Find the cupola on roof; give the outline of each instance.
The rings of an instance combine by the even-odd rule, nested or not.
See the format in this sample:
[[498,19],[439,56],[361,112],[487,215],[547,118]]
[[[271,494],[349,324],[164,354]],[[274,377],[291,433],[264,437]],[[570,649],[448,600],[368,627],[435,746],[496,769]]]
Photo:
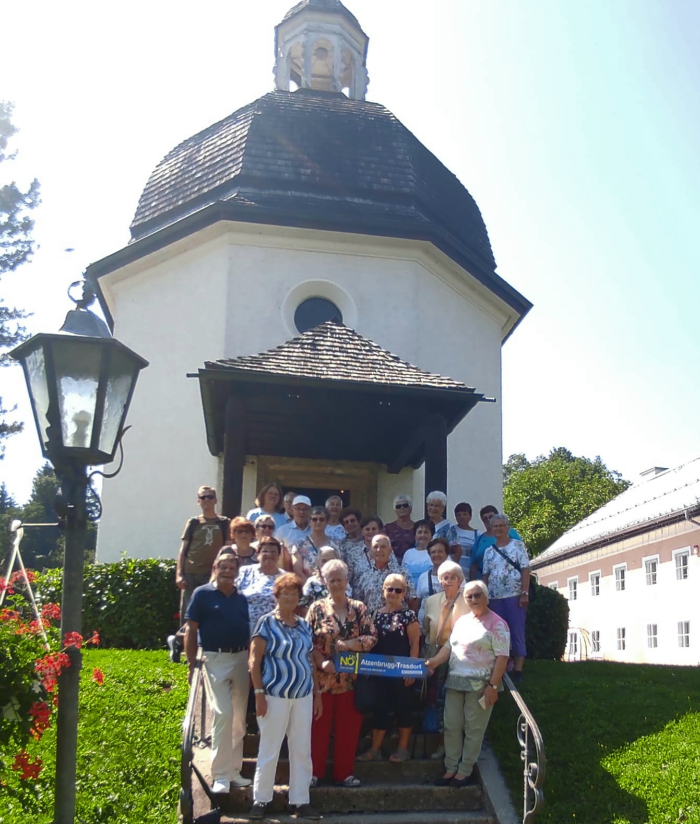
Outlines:
[[275,31],[275,90],[179,144],[158,165],[144,188],[131,226],[132,242],[149,238],[149,246],[171,242],[173,236],[195,231],[210,223],[227,220],[430,241],[523,316],[531,304],[494,273],[496,267],[486,227],[476,203],[461,182],[383,105],[364,100],[367,86],[366,58],[368,39],[356,19],[339,0],[301,0],[286,15]]

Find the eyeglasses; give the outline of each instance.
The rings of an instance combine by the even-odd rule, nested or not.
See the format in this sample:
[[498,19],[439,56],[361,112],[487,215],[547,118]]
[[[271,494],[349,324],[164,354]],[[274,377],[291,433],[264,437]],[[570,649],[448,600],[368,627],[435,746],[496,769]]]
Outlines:
[[470,593],[472,594],[468,594],[464,597],[468,600],[475,600],[480,599],[483,597],[483,593]]
[[200,501],[201,500],[215,500],[216,495],[210,494],[204,494],[206,495],[202,495],[198,496]]
[[274,524],[264,523],[260,524],[256,524],[256,529],[274,530],[275,528]]
[[397,505],[393,508],[396,509],[409,509],[411,508],[411,504],[395,504]]
[[325,522],[326,518],[322,516],[318,516],[320,517],[313,517],[310,519],[312,523]]
[[388,593],[392,593],[401,594],[405,591],[403,588],[397,587],[386,587],[385,590]]

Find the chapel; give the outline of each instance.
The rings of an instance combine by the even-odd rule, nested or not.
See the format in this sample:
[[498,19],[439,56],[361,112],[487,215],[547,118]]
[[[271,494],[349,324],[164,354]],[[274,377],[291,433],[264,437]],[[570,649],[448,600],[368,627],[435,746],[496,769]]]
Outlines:
[[216,485],[224,514],[233,516],[252,507],[257,489],[272,480],[322,503],[331,491],[366,513],[393,514],[392,499],[400,492],[413,496],[415,517],[422,516],[425,493],[437,488],[448,493],[450,509],[464,499],[474,507],[501,502],[501,347],[532,305],[498,274],[484,219],[466,187],[382,104],[368,101],[368,35],[341,0],[300,0],[275,28],[274,90],[175,146],[158,164],[145,185],[132,220],[130,244],[90,266],[87,272],[116,336],[148,360],[130,410],[124,471],[104,487],[105,506],[98,537],[98,560],[114,561],[123,553],[148,557],[176,555],[180,526],[195,510],[196,489],[202,484]]

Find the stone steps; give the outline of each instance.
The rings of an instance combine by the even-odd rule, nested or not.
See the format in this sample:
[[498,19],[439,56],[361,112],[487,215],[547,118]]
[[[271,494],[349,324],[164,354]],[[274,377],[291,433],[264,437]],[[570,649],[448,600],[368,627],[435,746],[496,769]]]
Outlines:
[[[323,814],[323,824],[497,824],[496,818],[483,811],[464,811],[409,812],[362,813],[362,815],[337,813]],[[265,820],[274,824],[295,824],[301,820],[284,813],[269,812]],[[249,818],[224,815],[221,819],[221,824],[248,824]]]
[[[411,737],[409,745],[409,751],[414,752],[416,758],[428,757],[442,745],[441,735],[434,733],[414,733]],[[244,758],[255,758],[258,752],[259,734],[249,732],[244,739]],[[389,734],[385,740],[382,751],[386,759],[396,748],[397,736]],[[364,752],[370,744],[370,738],[360,736],[358,748],[358,753]],[[281,757],[287,756],[286,738],[282,746]],[[331,743],[331,754],[332,752],[332,741]]]
[[[366,785],[355,789],[331,786],[319,786],[311,790],[311,803],[321,813],[354,814],[452,811],[483,811],[483,793],[480,785],[456,788],[394,783]],[[252,804],[252,788],[246,788],[216,797],[222,812],[229,814],[248,813]],[[274,798],[269,808],[271,813],[285,813],[287,806],[287,786],[276,784]]]
[[[355,776],[365,784],[430,784],[445,770],[441,760],[420,759],[407,761],[400,764],[395,764],[387,760],[370,762],[356,762],[353,771]],[[289,763],[287,759],[280,758],[276,774],[276,783],[286,785],[289,780]],[[241,775],[253,779],[255,771],[256,763],[255,758],[245,758]],[[326,776],[319,776],[322,782],[326,779],[328,783],[332,783],[332,761],[328,762]]]

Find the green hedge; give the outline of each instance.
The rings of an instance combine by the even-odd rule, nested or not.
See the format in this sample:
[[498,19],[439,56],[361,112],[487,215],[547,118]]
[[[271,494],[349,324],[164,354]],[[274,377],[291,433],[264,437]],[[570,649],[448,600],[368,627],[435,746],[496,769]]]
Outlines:
[[528,657],[537,659],[554,660],[560,660],[565,652],[567,641],[569,622],[569,608],[567,599],[557,591],[537,584],[535,588],[535,596],[527,609],[526,632],[526,638]]
[[[155,649],[164,647],[166,638],[179,627],[179,591],[175,586],[175,560],[124,559],[116,563],[85,565],[83,616],[83,635],[86,637],[95,630],[99,631],[102,646],[129,649]],[[42,603],[54,602],[61,603],[61,570],[50,570],[37,577],[36,585],[38,596]]]

